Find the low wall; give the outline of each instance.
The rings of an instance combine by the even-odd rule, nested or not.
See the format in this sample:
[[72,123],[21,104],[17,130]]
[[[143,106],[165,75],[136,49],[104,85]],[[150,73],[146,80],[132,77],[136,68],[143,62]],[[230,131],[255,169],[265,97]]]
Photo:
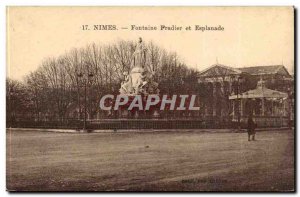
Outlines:
[[[238,128],[239,126],[238,121],[230,121],[227,119],[210,118],[212,117],[204,119],[108,119],[92,120],[88,120],[86,125],[88,129],[223,129]],[[19,128],[28,128],[69,129],[82,129],[84,124],[82,120],[76,120],[72,120],[58,121],[21,121],[7,122],[6,127]],[[254,120],[257,124],[259,128],[266,128],[274,127],[278,128],[291,126],[289,124],[288,118],[268,117],[254,117]],[[247,128],[247,117],[241,117],[240,128]]]
[[157,120],[150,119],[138,120],[126,119],[120,120],[107,120],[105,121],[101,120],[91,121],[89,124],[89,128],[94,129],[177,129],[182,129],[187,128],[185,129],[200,128],[206,128],[206,126],[203,121],[199,120],[185,120],[175,119],[171,120],[161,119],[163,120],[155,119]]
[[[264,128],[277,127],[275,128],[282,127],[288,127],[293,125],[291,121],[290,122],[288,117],[272,116],[254,116],[253,119],[255,123],[256,123],[258,128]],[[247,128],[247,125],[248,117],[244,116],[242,117],[241,118],[241,123],[243,128]],[[234,124],[238,124],[236,122],[236,120]]]

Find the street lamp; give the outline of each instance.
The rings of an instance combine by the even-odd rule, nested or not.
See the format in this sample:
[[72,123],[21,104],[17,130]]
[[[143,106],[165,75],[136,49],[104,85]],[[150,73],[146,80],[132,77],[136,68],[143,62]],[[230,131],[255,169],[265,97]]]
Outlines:
[[[83,73],[81,73],[81,72],[77,74],[78,79],[79,78],[82,78],[84,83],[84,118],[83,127],[83,131],[86,131],[87,121],[87,84],[92,77],[94,76],[93,73],[87,73],[89,74]],[[79,99],[80,101],[80,98]]]

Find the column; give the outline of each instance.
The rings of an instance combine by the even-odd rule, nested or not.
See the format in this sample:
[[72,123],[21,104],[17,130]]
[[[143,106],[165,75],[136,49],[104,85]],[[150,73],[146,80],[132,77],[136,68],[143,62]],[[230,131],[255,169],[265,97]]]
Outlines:
[[78,117],[76,118],[81,119],[81,118],[80,114],[81,116],[80,109],[78,109],[77,115]]
[[244,115],[243,110],[244,112],[244,104],[243,99],[240,99],[240,115],[243,116]]
[[[221,87],[222,95],[224,95],[225,95],[225,82],[221,82],[220,85],[221,85],[220,89]],[[224,111],[226,110],[225,107],[226,106],[220,105],[221,106],[220,113],[221,117],[225,116],[224,115]],[[222,96],[221,100],[222,98],[222,102],[226,100],[225,99],[223,96]]]
[[216,89],[216,84],[214,83],[212,83],[213,91],[213,116],[216,116],[216,106],[217,102]]
[[282,99],[281,98],[283,105],[283,116],[286,116],[286,101]]
[[253,106],[252,104],[253,110],[253,115],[256,116],[256,110],[257,104],[255,99],[253,99],[252,102]]
[[274,102],[272,98],[271,103],[271,107],[272,105],[271,110],[271,114],[273,117],[274,113],[274,103],[272,102]]
[[232,107],[233,111],[233,120],[235,117],[235,100],[236,99],[232,100],[232,104],[233,108]]
[[262,104],[262,106],[261,115],[264,116],[265,114],[265,105],[264,98],[262,98],[262,102],[261,100]]
[[236,99],[232,100],[232,114],[234,118],[235,115],[235,100]]

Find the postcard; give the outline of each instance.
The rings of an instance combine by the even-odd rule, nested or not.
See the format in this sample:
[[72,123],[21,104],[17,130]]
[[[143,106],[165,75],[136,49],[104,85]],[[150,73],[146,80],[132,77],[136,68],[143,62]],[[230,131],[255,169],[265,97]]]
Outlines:
[[152,192],[187,192],[295,192],[295,108],[294,7],[135,7],[7,6],[7,68],[6,91],[6,187],[9,192],[39,191]]

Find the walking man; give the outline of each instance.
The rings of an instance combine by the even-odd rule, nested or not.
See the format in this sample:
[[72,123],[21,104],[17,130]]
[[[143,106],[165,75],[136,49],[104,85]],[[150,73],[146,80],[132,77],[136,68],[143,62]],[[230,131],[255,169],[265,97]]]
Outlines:
[[248,131],[248,141],[252,141],[250,139],[252,135],[252,140],[255,141],[255,137],[256,131],[255,133],[256,124],[253,120],[252,117],[252,113],[251,113],[248,118],[247,133]]

